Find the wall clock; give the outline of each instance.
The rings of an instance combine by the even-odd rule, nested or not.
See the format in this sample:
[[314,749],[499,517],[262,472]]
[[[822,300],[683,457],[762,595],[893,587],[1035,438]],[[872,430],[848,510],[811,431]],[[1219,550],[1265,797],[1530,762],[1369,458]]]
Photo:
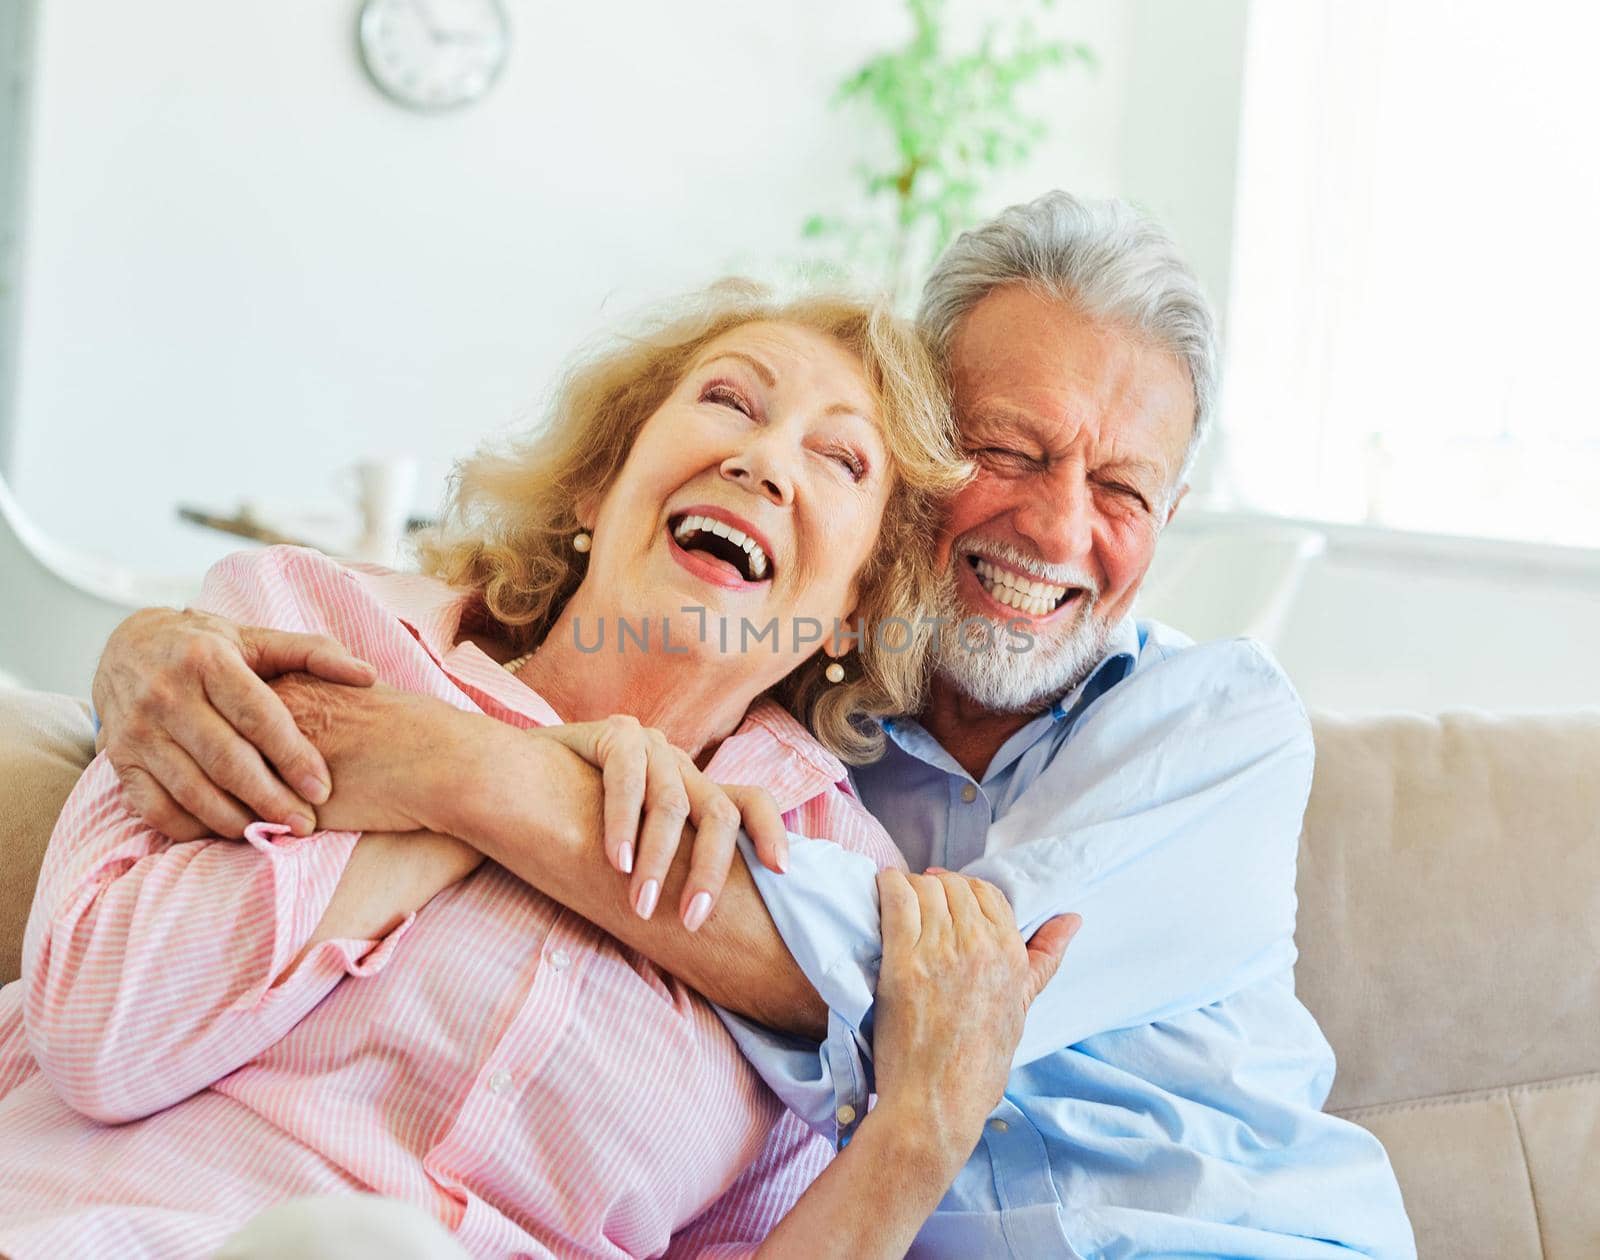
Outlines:
[[493,83],[508,56],[510,44],[510,25],[500,0],[364,0],[357,35],[364,65],[376,85],[395,101],[418,110],[443,110],[462,106],[480,99]]

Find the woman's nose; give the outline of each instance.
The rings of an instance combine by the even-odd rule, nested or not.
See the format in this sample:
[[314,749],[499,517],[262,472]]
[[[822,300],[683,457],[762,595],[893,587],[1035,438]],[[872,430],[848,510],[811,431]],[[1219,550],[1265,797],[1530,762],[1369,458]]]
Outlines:
[[756,443],[723,461],[720,470],[723,477],[740,485],[743,489],[766,498],[777,506],[789,506],[793,500],[793,483],[790,477],[764,443]]

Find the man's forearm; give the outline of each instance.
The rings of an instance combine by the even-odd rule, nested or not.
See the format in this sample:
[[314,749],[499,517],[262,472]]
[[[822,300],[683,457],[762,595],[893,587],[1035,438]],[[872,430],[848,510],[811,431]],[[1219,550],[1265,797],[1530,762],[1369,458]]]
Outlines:
[[[438,823],[546,895],[618,938],[717,1004],[768,1026],[821,1040],[827,1032],[827,1008],[788,951],[743,861],[735,860],[711,918],[695,933],[688,932],[675,915],[661,910],[648,921],[638,917],[628,900],[628,882],[607,862],[601,841],[603,793],[599,771],[554,741],[534,737],[486,717],[462,713],[459,718],[471,724],[471,760],[441,806]],[[661,892],[660,906],[676,906],[687,878],[693,835],[687,831]]]

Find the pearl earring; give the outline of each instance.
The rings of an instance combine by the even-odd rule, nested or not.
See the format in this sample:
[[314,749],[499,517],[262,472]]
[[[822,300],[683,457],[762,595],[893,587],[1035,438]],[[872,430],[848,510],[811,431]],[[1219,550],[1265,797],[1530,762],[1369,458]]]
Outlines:
[[572,538],[572,548],[580,554],[586,553],[590,550],[592,543],[592,536],[587,532],[580,531]]
[[839,662],[834,661],[827,666],[824,672],[825,676],[830,683],[836,684],[841,682],[846,674],[843,667]]

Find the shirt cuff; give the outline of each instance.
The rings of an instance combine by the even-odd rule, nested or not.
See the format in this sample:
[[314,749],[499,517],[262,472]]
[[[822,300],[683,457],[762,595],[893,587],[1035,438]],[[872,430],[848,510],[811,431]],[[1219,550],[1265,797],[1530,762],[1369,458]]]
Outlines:
[[324,831],[297,838],[282,824],[256,822],[245,828],[245,841],[268,858],[277,925],[268,977],[263,985],[241,996],[240,1003],[247,1006],[298,983],[302,977],[329,976],[336,972],[353,976],[372,976],[382,971],[416,918],[413,912],[380,938],[332,938],[318,943],[301,961],[292,980],[285,981],[285,972],[318,927],[362,834],[354,831]]
[[868,1111],[874,1089],[869,1040],[830,1010],[828,1036],[821,1050],[833,1085],[834,1103],[832,1138],[837,1148],[842,1149],[849,1141]]
[[773,1030],[718,1007],[718,1013],[747,1058],[778,1097],[818,1133],[842,1147],[865,1116],[874,1087],[871,1054],[873,1000],[881,956],[881,934],[874,862],[834,844],[791,834],[788,870],[782,874],[771,871],[756,857],[747,836],[740,834],[739,843],[754,879],[789,951],[829,1008],[827,1034],[822,1044]]
[[741,1051],[774,1094],[815,1132],[842,1148],[867,1112],[872,1090],[871,1061],[860,1038],[847,1022],[830,1012],[826,1039],[821,1045],[809,1039],[774,1030],[721,1007],[713,1007]]
[[773,872],[760,861],[746,835],[741,833],[738,841],[756,886],[790,953],[830,1009],[870,1045],[870,1022],[882,952],[881,923],[876,884],[877,867],[870,859],[834,844],[790,833],[789,863],[786,873]]
[[320,943],[313,953],[333,947],[342,963],[345,974],[357,977],[369,977],[379,974],[387,966],[401,939],[408,933],[416,919],[416,913],[412,912],[380,938],[333,938]]

